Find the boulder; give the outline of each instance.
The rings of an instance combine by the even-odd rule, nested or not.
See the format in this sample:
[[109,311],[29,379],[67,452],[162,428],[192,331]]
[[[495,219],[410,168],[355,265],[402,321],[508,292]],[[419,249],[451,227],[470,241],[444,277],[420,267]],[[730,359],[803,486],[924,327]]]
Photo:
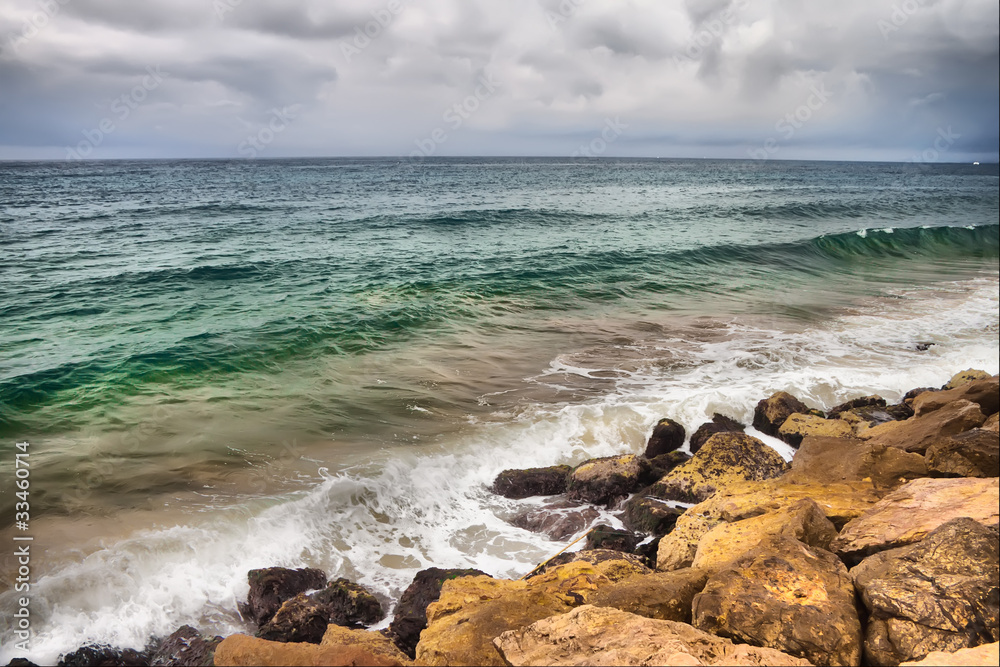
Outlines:
[[927,468],[931,471],[942,475],[966,477],[1000,477],[1000,433],[983,429],[974,429],[949,438],[939,440],[926,451]]
[[693,598],[693,626],[705,631],[743,643],[772,648],[807,660],[816,665],[860,665],[862,653],[862,631],[856,608],[853,582],[844,564],[830,552],[808,546],[791,538],[780,536],[762,542],[730,567],[710,577],[704,590]]
[[632,532],[615,529],[605,525],[599,525],[591,529],[586,538],[584,550],[604,549],[630,553],[634,552],[642,538]]
[[787,418],[779,429],[779,438],[797,449],[805,436],[845,438],[850,437],[855,433],[851,424],[841,419],[827,419],[808,414],[794,413]]
[[585,605],[564,614],[535,622],[529,627],[505,632],[493,641],[505,664],[517,666],[526,665],[739,665],[809,665],[805,660],[797,659],[771,649],[737,645],[728,640],[702,632],[686,624],[665,620],[656,620],[613,609]]
[[600,512],[592,506],[573,501],[562,500],[534,509],[528,510],[510,520],[511,525],[530,531],[547,535],[551,540],[562,541],[584,530],[600,517]]
[[675,468],[685,463],[692,458],[689,454],[679,451],[673,451],[641,462],[643,466],[642,484],[647,486],[657,481]]
[[165,639],[153,653],[148,664],[154,667],[211,667],[213,663],[214,653],[222,639],[221,635],[205,639],[194,627],[184,625]]
[[759,440],[743,433],[728,432],[713,435],[691,460],[673,470],[649,488],[647,495],[655,498],[690,503],[697,503],[703,501],[719,490],[733,483],[750,480],[763,480],[779,476],[787,470],[788,466],[779,454]]
[[912,401],[918,396],[923,393],[941,391],[941,388],[929,387],[923,387],[919,388],[915,388],[908,391],[903,395],[902,403],[912,405]]
[[340,666],[366,665],[379,666],[396,666],[408,663],[372,653],[361,646],[345,646],[302,643],[289,643],[269,641],[240,634],[236,634],[228,637],[221,642],[216,651],[214,660],[217,667],[250,667],[313,666],[317,665]]
[[[411,583],[403,593],[394,612],[394,618],[389,626],[387,634],[394,641],[396,646],[411,659],[415,656],[415,650],[422,631],[427,625],[426,607],[440,598],[442,584],[446,581],[466,576],[490,576],[478,570],[472,569],[448,569],[430,568],[418,572]],[[329,626],[328,633],[334,628],[338,626]]]
[[257,633],[260,638],[273,641],[320,643],[329,624],[357,627],[376,623],[386,616],[378,599],[365,588],[346,579],[340,578],[318,591],[309,595],[301,593],[284,603],[278,611]]
[[639,493],[625,503],[622,520],[626,527],[631,530],[655,536],[661,536],[671,532],[678,518],[683,514],[685,510],[672,505],[668,502],[649,496],[644,493]]
[[828,418],[833,419],[839,418],[840,414],[860,408],[871,407],[885,408],[887,404],[885,399],[879,396],[872,395],[857,398],[838,405],[828,411],[827,414]]
[[610,581],[618,582],[637,576],[649,574],[653,571],[645,565],[643,558],[635,554],[607,549],[580,550],[582,551],[562,553],[539,566],[525,578],[529,580],[571,563],[587,564]]
[[809,407],[787,392],[779,391],[768,398],[760,401],[755,408],[753,423],[753,427],[765,434],[779,438],[779,429],[789,416],[796,413],[810,413]]
[[1000,487],[998,478],[986,479],[965,478],[951,479],[922,478],[910,482],[891,492],[857,518],[846,524],[830,547],[849,563],[854,564],[871,554],[920,541],[939,526],[955,518],[968,517],[988,526],[996,525],[1000,516]]
[[707,582],[708,574],[702,571],[687,568],[671,572],[655,573],[627,579],[599,588],[588,600],[589,604],[599,607],[610,607],[649,618],[687,623],[691,623],[691,606],[694,596],[702,590]]
[[923,456],[897,448],[855,439],[816,437],[811,436],[804,439],[791,463],[791,471],[786,475],[787,481],[799,481],[811,483],[870,480],[877,490],[888,491],[910,480],[928,476],[927,466]]
[[1000,432],[1000,414],[995,413],[988,418],[982,427],[985,430],[990,431],[995,433]]
[[684,427],[674,420],[664,418],[657,422],[647,443],[644,456],[650,459],[678,449],[683,446],[686,435]]
[[922,416],[938,410],[955,401],[967,400],[978,405],[982,413],[987,416],[997,413],[1000,408],[1000,380],[991,377],[987,379],[973,381],[948,390],[921,393],[913,399],[912,406],[916,416]]
[[1000,643],[995,642],[972,648],[960,649],[954,652],[947,652],[933,651],[924,658],[918,661],[901,663],[900,667],[994,667],[1000,663]]
[[945,390],[953,389],[978,380],[986,380],[994,377],[986,371],[973,369],[968,369],[957,373],[941,388]]
[[859,436],[874,443],[897,447],[909,452],[923,453],[940,438],[951,436],[978,427],[984,423],[986,418],[980,410],[978,405],[965,400],[954,401],[931,413],[901,421],[895,421],[875,426],[861,433]]
[[689,448],[692,454],[695,454],[707,441],[711,436],[717,433],[734,432],[744,432],[745,425],[733,419],[718,413],[714,413],[711,421],[703,424],[692,434],[689,444]]
[[567,489],[568,478],[573,469],[569,466],[559,465],[542,468],[520,469],[511,469],[502,471],[495,479],[491,487],[493,492],[505,497],[513,499],[521,499],[533,496],[556,495],[565,493]]
[[571,473],[568,486],[568,497],[572,500],[581,500],[590,503],[611,506],[640,488],[643,481],[644,466],[639,457],[630,454],[589,460],[578,466]]
[[330,624],[321,642],[321,646],[346,648],[351,647],[361,648],[371,655],[377,657],[394,664],[409,664],[411,659],[397,647],[392,639],[382,632],[347,628],[346,627]]
[[120,649],[101,644],[89,644],[61,657],[58,663],[58,667],[91,667],[95,666],[108,667],[136,667],[149,665],[150,655],[146,650],[141,652],[133,649]]
[[304,592],[323,588],[327,582],[327,576],[322,570],[310,568],[294,569],[272,567],[268,568],[250,570],[247,575],[249,590],[246,607],[241,610],[257,625],[261,626],[271,619],[284,602]]
[[699,542],[691,567],[705,571],[714,572],[724,568],[756,547],[761,541],[772,537],[783,536],[798,540],[804,544],[826,550],[837,535],[837,530],[814,500],[806,498],[787,507],[729,523],[721,523],[706,533]]
[[1000,574],[997,531],[971,519],[959,518],[943,524],[933,531],[920,543],[879,553],[864,560],[850,571],[869,615],[865,641],[866,656],[873,664],[896,665],[902,661],[922,658],[932,651],[952,651],[998,640],[1000,616],[997,593]]

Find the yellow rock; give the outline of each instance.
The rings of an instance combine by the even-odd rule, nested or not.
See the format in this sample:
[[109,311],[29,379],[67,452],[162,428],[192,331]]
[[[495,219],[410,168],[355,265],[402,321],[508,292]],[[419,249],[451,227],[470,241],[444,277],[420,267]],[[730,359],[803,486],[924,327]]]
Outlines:
[[1000,661],[1000,643],[994,642],[971,648],[967,648],[952,652],[933,651],[919,661],[910,661],[901,663],[899,667],[996,667]]
[[380,632],[347,628],[330,623],[321,642],[321,646],[355,646],[363,648],[371,654],[404,665],[412,664],[409,659],[395,644],[392,640]]
[[946,391],[974,381],[990,379],[992,375],[985,371],[973,369],[968,369],[955,374],[944,387]]
[[373,653],[361,645],[321,645],[306,643],[287,643],[270,641],[240,634],[225,638],[217,647],[214,658],[214,664],[219,667],[288,666],[292,667],[325,665],[334,666],[362,665],[385,666],[396,666],[410,663]]
[[795,446],[799,445],[805,436],[815,436],[845,438],[851,437],[854,433],[854,429],[850,423],[841,419],[827,419],[809,414],[796,413],[789,416],[779,429],[779,435],[781,439]]

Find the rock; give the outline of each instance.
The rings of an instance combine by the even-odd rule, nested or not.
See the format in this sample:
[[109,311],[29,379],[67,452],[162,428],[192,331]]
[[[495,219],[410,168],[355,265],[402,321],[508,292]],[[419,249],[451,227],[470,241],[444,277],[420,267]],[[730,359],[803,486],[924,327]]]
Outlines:
[[933,651],[924,658],[918,661],[901,663],[900,667],[993,667],[1000,662],[1000,643],[995,642],[972,648],[960,649],[954,652],[947,652]]
[[884,408],[887,404],[885,399],[875,395],[870,395],[854,399],[838,405],[828,411],[827,415],[829,419],[834,419],[838,418],[840,414],[860,408],[869,407],[877,407]]
[[890,490],[907,481],[929,475],[924,457],[918,454],[906,452],[901,449],[855,439],[812,437],[806,437],[792,460],[791,471],[785,476],[790,481],[801,481],[815,483],[839,481],[861,481],[869,478],[877,490]]
[[679,518],[674,529],[660,540],[657,558],[657,570],[669,571],[691,566],[702,538],[714,527],[725,522],[733,522],[790,506],[806,498],[818,499],[817,504],[833,524],[838,527],[859,516],[878,501],[879,496],[870,482],[848,482],[812,483],[789,480],[787,476],[761,482],[748,482],[732,486],[690,509]]
[[645,461],[642,483],[647,486],[657,481],[675,468],[685,463],[691,459],[691,456],[683,452],[677,451],[673,451]]
[[705,534],[698,544],[692,567],[704,571],[714,572],[724,568],[756,547],[761,541],[772,537],[783,536],[798,540],[804,544],[826,550],[837,535],[837,530],[814,500],[808,498],[799,501],[790,506],[730,523],[721,523]]
[[927,387],[923,387],[919,388],[914,388],[905,393],[902,400],[903,403],[912,404],[913,399],[917,396],[923,393],[941,391],[941,388]]
[[650,459],[678,449],[683,446],[686,435],[684,427],[674,420],[665,418],[658,421],[653,430],[647,444],[644,456]]
[[974,429],[955,436],[938,441],[927,450],[926,457],[928,470],[944,475],[967,477],[1000,477],[1000,433],[983,429]]
[[301,593],[284,603],[275,615],[257,632],[260,638],[273,641],[320,643],[329,624],[353,626],[371,625],[383,619],[385,615],[380,603],[367,589],[346,579],[341,578],[328,584],[324,589],[309,595]]
[[618,582],[637,576],[649,574],[653,571],[647,567],[639,555],[606,549],[594,549],[563,553],[551,559],[528,575],[528,580],[542,575],[560,567],[573,563],[590,565],[597,572],[611,581]]
[[569,478],[568,497],[572,500],[580,500],[591,503],[610,506],[637,490],[641,487],[644,467],[637,456],[631,454],[589,460],[575,468]]
[[733,419],[718,413],[714,413],[711,421],[703,424],[692,434],[689,444],[689,448],[692,454],[695,454],[711,436],[717,433],[732,432],[744,432],[745,425]]
[[847,561],[853,564],[874,553],[920,541],[937,527],[955,518],[968,517],[988,526],[996,525],[1000,516],[1000,488],[998,479],[977,479],[973,478],[943,479],[922,478],[910,482],[891,492],[857,518],[847,523],[831,545],[831,549]]
[[323,588],[327,582],[327,576],[322,570],[310,568],[292,569],[274,567],[270,568],[250,570],[247,575],[249,590],[245,615],[260,627],[271,619],[284,602],[303,592]]
[[923,453],[940,438],[954,435],[978,427],[984,423],[986,418],[980,410],[978,405],[964,400],[952,402],[934,412],[902,421],[895,421],[875,426],[860,434],[861,437],[874,443],[897,447],[905,451]]
[[36,664],[27,659],[18,657],[17,658],[13,658],[8,662],[6,667],[40,667]]
[[1000,616],[997,597],[1000,572],[997,532],[971,519],[959,518],[943,524],[933,531],[920,543],[880,553],[865,559],[850,572],[869,614],[865,643],[867,658],[875,664],[894,665],[903,661],[921,658],[931,651],[950,651],[998,640]]
[[789,416],[796,413],[809,413],[809,408],[795,397],[783,391],[779,391],[768,398],[760,401],[755,408],[753,423],[753,427],[765,434],[779,438],[779,428]]
[[649,488],[647,495],[652,497],[689,503],[697,503],[706,499],[719,490],[733,483],[750,480],[763,480],[779,476],[787,470],[788,466],[779,454],[759,440],[745,434],[728,432],[713,435],[691,460],[673,470]]
[[217,667],[251,667],[312,666],[317,665],[340,666],[366,665],[379,666],[393,666],[405,664],[401,661],[388,659],[371,653],[360,646],[350,646],[320,645],[308,643],[289,643],[269,641],[240,634],[226,637],[219,645],[216,651],[214,660]]
[[973,369],[968,369],[955,374],[941,389],[945,390],[953,389],[978,380],[986,380],[994,377],[986,371]]
[[58,663],[58,667],[134,667],[149,665],[149,655],[146,651],[140,652],[133,649],[119,649],[107,645],[91,644],[82,647],[61,657]]
[[633,553],[641,540],[640,537],[631,532],[614,529],[605,525],[600,525],[592,528],[587,537],[584,548],[586,550],[602,549]]
[[331,624],[324,635],[320,646],[341,648],[354,647],[361,648],[371,655],[380,658],[392,664],[406,664],[410,663],[410,658],[399,649],[391,638],[381,632],[353,629]]
[[[478,570],[472,569],[448,569],[430,568],[418,572],[401,597],[394,613],[394,618],[388,629],[388,633],[397,647],[411,659],[415,656],[415,651],[421,632],[427,625],[426,607],[439,599],[443,582],[465,576],[490,576]],[[329,626],[328,633],[334,628],[338,626]]]
[[564,614],[538,621],[528,627],[503,633],[493,641],[505,663],[511,665],[665,665],[805,665],[809,663],[770,649],[736,645],[729,641],[697,630],[689,625],[666,620],[656,620],[613,609],[585,605]]
[[779,430],[779,438],[796,448],[800,445],[804,437],[809,436],[847,438],[855,434],[851,424],[846,421],[838,419],[825,419],[813,415],[796,413],[789,416],[783,423]]
[[705,589],[694,598],[692,609],[694,627],[743,643],[771,648],[808,660],[815,665],[860,665],[862,653],[862,631],[856,608],[853,582],[844,564],[830,552],[807,546],[796,540],[781,536],[764,541],[728,568],[710,577]]
[[644,564],[651,569],[655,569],[657,560],[658,548],[661,537],[649,537],[645,541],[640,543],[636,548],[633,553],[641,558]]
[[547,535],[551,540],[562,541],[584,530],[600,517],[600,512],[590,505],[582,505],[577,502],[562,500],[535,509],[529,510],[511,519],[510,523],[515,526],[529,531]]
[[491,488],[493,492],[505,497],[513,499],[521,499],[533,496],[556,495],[566,493],[569,474],[573,471],[570,466],[560,465],[542,468],[520,469],[503,470],[495,479]]
[[589,599],[589,603],[598,607],[612,607],[626,612],[660,620],[668,620],[686,623],[691,623],[691,606],[693,597],[703,589],[707,581],[708,573],[701,571],[688,568],[671,572],[655,573],[644,576],[630,578],[598,589]]
[[985,430],[990,431],[995,433],[1000,432],[1000,414],[992,414],[981,427]]
[[656,536],[661,536],[671,532],[679,516],[683,514],[685,510],[671,505],[666,501],[640,493],[635,496],[625,503],[622,519],[625,526],[631,530]]
[[982,413],[987,416],[997,413],[1000,408],[1000,380],[991,377],[983,380],[971,381],[951,389],[933,392],[924,392],[914,398],[912,405],[916,416],[922,416],[940,409],[952,402],[962,400],[967,400],[978,405]]
[[180,628],[165,639],[153,653],[148,664],[154,667],[210,667],[214,664],[213,659],[216,648],[222,640],[221,635],[206,639],[193,627],[186,625]]

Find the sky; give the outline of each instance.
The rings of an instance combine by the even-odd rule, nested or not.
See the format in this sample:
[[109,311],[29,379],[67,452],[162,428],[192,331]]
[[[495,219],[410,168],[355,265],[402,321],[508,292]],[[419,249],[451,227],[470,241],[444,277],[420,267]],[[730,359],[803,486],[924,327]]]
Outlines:
[[1000,136],[998,65],[1000,22],[996,0],[411,0],[0,0],[0,159],[213,158],[270,158],[318,156],[565,156],[873,160],[929,162],[997,161]]

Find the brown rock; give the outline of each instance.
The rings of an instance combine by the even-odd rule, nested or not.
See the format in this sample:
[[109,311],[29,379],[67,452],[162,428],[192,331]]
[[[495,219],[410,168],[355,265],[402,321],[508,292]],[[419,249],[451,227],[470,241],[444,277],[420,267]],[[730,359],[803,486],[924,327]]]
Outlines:
[[956,373],[942,389],[947,390],[956,388],[974,381],[990,379],[992,377],[987,371],[972,369],[967,370]]
[[873,407],[885,408],[887,401],[883,398],[875,395],[856,398],[836,406],[827,412],[827,416],[831,419],[836,419],[843,413],[860,408]]
[[686,453],[678,451],[674,451],[646,460],[645,462],[642,480],[643,484],[648,486],[657,481],[675,468],[685,463],[691,459],[690,455]]
[[509,665],[769,665],[805,665],[809,663],[770,649],[736,645],[729,641],[697,630],[689,625],[665,620],[655,620],[617,610],[586,605],[565,614],[541,620],[526,628],[505,632],[493,642]]
[[933,531],[920,543],[879,553],[864,560],[850,572],[870,614],[865,643],[867,658],[875,664],[894,665],[902,661],[921,658],[931,651],[950,651],[998,640],[1000,615],[997,596],[1000,573],[997,532],[971,519],[961,518],[947,522]]
[[207,638],[191,626],[184,625],[165,639],[156,649],[152,655],[148,664],[154,667],[212,667],[215,650],[223,638],[219,636]]
[[[449,569],[429,568],[418,572],[411,583],[403,593],[394,612],[394,618],[388,629],[388,636],[392,638],[398,648],[411,658],[415,657],[415,651],[421,632],[427,625],[426,609],[429,604],[439,599],[443,583],[448,580],[466,576],[489,576],[479,570],[469,569]],[[328,636],[332,629],[339,626],[329,626],[327,632]]]
[[589,460],[576,467],[570,476],[568,487],[568,497],[572,500],[580,500],[595,504],[612,505],[640,488],[643,481],[644,466],[638,457],[630,454]]
[[259,638],[274,641],[320,643],[330,623],[347,626],[371,625],[386,617],[380,603],[367,589],[362,586],[342,578],[328,584],[325,588],[310,595],[300,594],[284,603],[275,615],[258,632]]
[[838,419],[827,419],[808,414],[795,413],[789,416],[783,423],[779,430],[779,438],[794,447],[798,447],[805,436],[845,438],[851,437],[854,433],[852,426],[846,421]]
[[692,454],[695,454],[711,436],[717,433],[732,432],[744,432],[745,425],[733,419],[718,413],[714,413],[711,421],[703,424],[692,434],[689,444],[689,448]]
[[890,490],[909,480],[928,476],[927,466],[923,456],[896,448],[855,439],[810,437],[804,439],[792,461],[791,470],[786,477],[789,481],[800,481],[811,483],[870,480],[877,490]]
[[926,459],[929,470],[943,475],[967,477],[1000,477],[1000,433],[983,429],[974,429],[949,438],[939,440],[927,450]]
[[796,413],[809,413],[809,407],[787,392],[779,391],[768,398],[760,401],[756,406],[753,421],[754,428],[768,435],[779,437],[779,429],[789,416]]
[[612,607],[626,612],[660,620],[668,620],[686,623],[691,623],[691,606],[693,597],[703,589],[707,581],[708,573],[701,571],[687,568],[671,572],[656,573],[631,578],[600,588],[588,599],[589,603],[597,607]]
[[676,468],[650,487],[646,495],[656,498],[691,503],[699,503],[730,484],[751,480],[759,481],[779,476],[787,470],[788,466],[779,454],[759,440],[745,434],[728,432],[713,435],[690,461]]
[[547,535],[551,540],[562,541],[587,528],[600,517],[600,512],[592,506],[573,501],[560,500],[538,508],[529,510],[510,519],[510,524],[529,531]]
[[240,634],[225,638],[218,647],[215,654],[214,663],[217,667],[255,667],[307,666],[311,667],[320,665],[337,666],[371,665],[376,666],[398,666],[406,663],[375,655],[359,646],[336,646],[305,643],[289,643],[269,641]]
[[591,529],[586,538],[584,550],[604,549],[629,553],[633,553],[638,545],[642,541],[641,537],[629,531],[618,530],[606,525],[598,525]]
[[859,665],[861,660],[862,630],[855,606],[853,582],[843,564],[831,552],[810,547],[788,537],[777,537],[765,541],[727,569],[711,577],[703,592],[695,596],[693,603],[693,625],[700,629],[741,642],[776,649],[797,657],[802,657],[817,665]]
[[324,635],[320,646],[341,647],[358,647],[372,655],[383,659],[392,664],[409,664],[411,659],[399,649],[391,638],[381,632],[353,629],[331,624]]
[[918,661],[901,663],[900,667],[994,667],[1000,663],[1000,643],[994,642],[973,648],[967,648],[952,652],[933,651],[924,658]]
[[561,465],[542,468],[518,469],[503,470],[495,479],[491,487],[492,492],[505,497],[513,499],[521,499],[533,496],[543,495],[558,495],[566,492],[569,475],[573,469],[569,466]]
[[934,412],[902,421],[895,421],[875,426],[860,434],[862,438],[876,444],[897,447],[910,452],[923,453],[940,438],[954,435],[977,427],[983,424],[986,418],[980,410],[978,405],[964,400],[952,402]]
[[878,552],[920,541],[937,527],[955,518],[968,517],[988,526],[998,524],[1000,497],[998,479],[976,479],[972,478],[944,479],[923,478],[912,481],[890,493],[860,516],[846,524],[830,547],[849,563],[856,563],[865,557]]
[[270,620],[284,602],[303,592],[323,588],[327,582],[327,575],[321,570],[311,568],[295,569],[273,567],[271,568],[249,570],[247,577],[250,589],[248,595],[246,613],[253,622],[260,626]]
[[938,410],[952,402],[960,400],[967,400],[980,406],[981,413],[988,416],[997,413],[1000,408],[1000,380],[991,377],[987,379],[968,382],[952,389],[934,392],[925,392],[915,397],[912,404],[916,416],[922,416]]
[[642,558],[638,555],[609,549],[592,549],[564,553],[552,558],[537,568],[525,578],[529,580],[571,563],[588,564],[608,580],[616,582],[647,574],[652,572],[645,564]]
[[676,450],[683,446],[686,435],[684,427],[674,420],[665,418],[658,421],[653,430],[647,444],[644,456],[650,459]]
[[665,501],[639,493],[624,504],[623,524],[631,530],[657,536],[665,535],[672,530],[678,518],[683,514],[685,510],[674,506]]
[[991,431],[995,433],[1000,432],[1000,414],[992,414],[981,427],[985,430]]

